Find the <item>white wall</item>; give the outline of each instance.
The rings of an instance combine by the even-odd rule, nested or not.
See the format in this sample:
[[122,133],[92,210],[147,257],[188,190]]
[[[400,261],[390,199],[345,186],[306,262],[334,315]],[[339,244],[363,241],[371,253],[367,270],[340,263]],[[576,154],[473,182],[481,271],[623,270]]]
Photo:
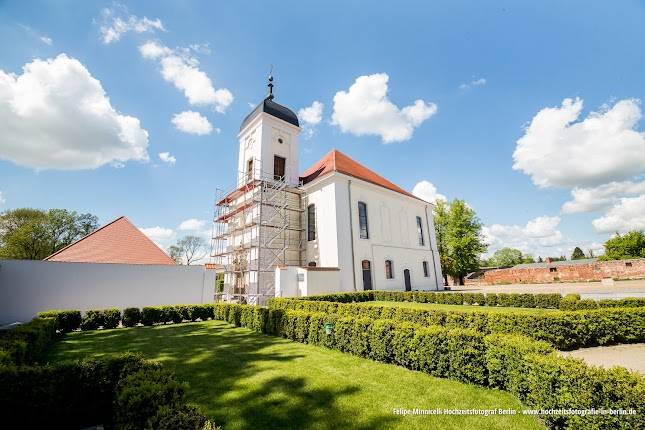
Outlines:
[[275,269],[275,297],[299,297],[338,292],[338,286],[340,282],[339,276],[340,272],[337,268],[314,268],[291,266],[282,266]]
[[[410,270],[412,290],[435,290],[442,287],[441,272],[432,217],[432,205],[422,201],[337,172],[306,186],[308,203],[315,203],[317,215],[317,241],[307,243],[306,262],[315,261],[320,266],[340,268],[340,291],[363,291],[363,284],[361,262],[368,259],[371,263],[373,289],[403,291],[404,287],[403,270]],[[367,206],[369,239],[360,239],[358,215],[358,201],[366,202]],[[386,279],[384,267],[386,258],[393,261],[394,279]],[[424,245],[419,245],[416,220],[417,215],[422,219]],[[422,262],[428,262],[428,277],[424,276]]]
[[9,323],[29,320],[39,312],[51,309],[77,309],[83,311],[89,309],[118,308],[181,304],[209,303],[214,300],[215,270],[207,270],[202,266],[144,265],[77,263],[19,260],[0,260],[0,323]]

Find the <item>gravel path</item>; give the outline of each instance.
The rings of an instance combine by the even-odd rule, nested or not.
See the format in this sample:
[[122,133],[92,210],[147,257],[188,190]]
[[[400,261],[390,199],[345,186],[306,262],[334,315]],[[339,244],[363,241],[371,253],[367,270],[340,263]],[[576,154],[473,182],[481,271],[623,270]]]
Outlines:
[[562,355],[577,358],[581,358],[590,364],[609,368],[615,366],[621,366],[645,374],[645,343],[640,344],[620,345],[612,346],[585,348],[573,351],[561,352]]

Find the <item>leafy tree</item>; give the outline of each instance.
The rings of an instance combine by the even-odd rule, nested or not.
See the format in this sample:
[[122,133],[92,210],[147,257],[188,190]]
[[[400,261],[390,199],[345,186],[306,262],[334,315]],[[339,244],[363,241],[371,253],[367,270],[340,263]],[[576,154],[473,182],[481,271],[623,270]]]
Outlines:
[[81,214],[63,209],[51,209],[47,211],[28,208],[20,208],[3,212],[0,216],[0,258],[23,259],[43,259],[64,247],[70,244],[98,228],[98,218],[90,213]]
[[525,263],[534,263],[536,262],[534,257],[530,254],[524,254],[522,258],[522,262]]
[[513,248],[506,247],[498,250],[493,254],[492,261],[494,266],[512,266],[523,263],[523,256],[521,251]]
[[538,256],[538,260],[537,261],[538,263],[542,263],[543,261],[542,257],[540,256]]
[[457,279],[460,285],[463,285],[465,275],[479,268],[479,257],[486,249],[481,233],[482,226],[474,211],[462,200],[455,199],[449,205],[439,202],[435,208],[435,221],[443,274],[444,272],[444,282],[449,275]]
[[190,265],[195,262],[202,259],[206,256],[206,241],[201,237],[189,235],[177,240],[177,243],[169,248],[170,257],[179,264],[183,264]]
[[634,258],[645,257],[645,233],[642,231],[633,230],[623,235],[617,234],[604,243],[605,253],[599,258],[602,260],[613,260]]
[[580,248],[576,246],[573,251],[571,256],[571,260],[577,260],[586,258],[586,257],[584,253]]

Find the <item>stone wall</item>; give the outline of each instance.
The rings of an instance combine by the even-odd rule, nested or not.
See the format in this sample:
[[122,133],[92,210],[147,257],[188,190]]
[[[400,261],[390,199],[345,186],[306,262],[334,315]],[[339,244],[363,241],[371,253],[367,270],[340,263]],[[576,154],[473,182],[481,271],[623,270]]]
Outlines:
[[645,278],[645,258],[638,259],[607,261],[596,261],[585,264],[565,264],[568,262],[546,263],[542,266],[534,267],[519,267],[493,270],[485,273],[484,277],[487,284],[532,283],[568,282],[585,281],[598,281],[604,278],[627,279]]

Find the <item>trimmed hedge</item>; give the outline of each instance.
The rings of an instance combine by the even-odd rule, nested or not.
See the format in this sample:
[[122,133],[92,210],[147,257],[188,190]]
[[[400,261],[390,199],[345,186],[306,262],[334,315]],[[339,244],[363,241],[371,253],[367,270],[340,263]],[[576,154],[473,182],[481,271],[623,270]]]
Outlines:
[[[187,406],[184,394],[184,386],[175,379],[174,374],[157,363],[144,360],[140,355],[124,354],[113,358],[88,360],[62,363],[52,366],[0,366],[0,404],[15,417],[19,417],[21,428],[82,428],[102,424],[107,428],[126,429],[213,429],[213,425],[198,411]],[[174,420],[169,422],[169,416],[173,416]]]
[[103,328],[110,329],[117,328],[121,320],[121,311],[116,308],[109,308],[102,311],[103,317]]
[[32,363],[38,361],[43,354],[56,338],[56,331],[57,325],[56,318],[46,317],[48,318],[36,317],[28,323],[20,325],[13,329],[0,331],[0,364],[19,364]]
[[123,313],[123,317],[122,322],[123,326],[128,327],[133,327],[138,325],[141,321],[141,311],[137,308],[126,308]]
[[54,318],[56,322],[56,329],[64,333],[73,331],[79,329],[82,321],[81,312],[78,310],[51,310],[44,312],[40,312],[37,317],[46,318]]
[[[567,408],[576,409],[632,409],[637,411],[637,415],[588,415],[584,416],[548,415],[541,416],[551,429],[645,429],[645,379],[642,375],[619,368],[607,369],[587,366],[583,361],[557,356],[550,344],[519,335],[497,334],[485,335],[474,330],[436,326],[420,326],[407,322],[332,314],[299,310],[270,309],[261,311],[272,323],[265,326],[268,333],[278,335],[295,341],[323,346],[382,362],[392,363],[440,377],[445,377],[479,385],[504,389],[514,394],[530,408],[543,410]],[[250,327],[250,319],[235,316],[254,312],[250,305],[217,304],[215,318],[236,322],[238,326]],[[326,334],[325,323],[333,324],[332,333]]]
[[104,313],[100,310],[88,310],[83,317],[81,323],[81,330],[95,330],[104,325]]
[[519,334],[546,341],[559,349],[567,350],[588,346],[605,345],[619,343],[633,343],[645,341],[645,308],[608,308],[567,312],[561,311],[538,314],[531,314],[509,310],[508,312],[454,311],[431,309],[396,308],[396,307],[320,301],[308,301],[297,299],[280,298],[270,300],[269,309],[295,309],[310,312],[321,312],[353,317],[367,317],[373,319],[391,319],[423,325],[440,325],[449,328],[458,328],[471,329],[485,333],[500,333]]

